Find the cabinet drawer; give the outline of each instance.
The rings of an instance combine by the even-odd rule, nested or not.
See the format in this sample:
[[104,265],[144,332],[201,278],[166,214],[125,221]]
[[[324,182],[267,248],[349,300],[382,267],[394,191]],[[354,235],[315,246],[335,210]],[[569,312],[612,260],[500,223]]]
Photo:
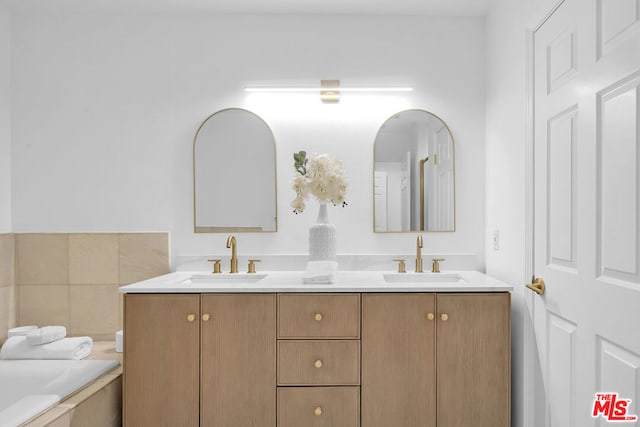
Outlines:
[[360,294],[279,294],[278,299],[278,338],[284,339],[307,338],[343,338],[356,339],[360,337]]
[[278,427],[356,427],[360,426],[359,401],[359,387],[280,387],[278,391]]
[[278,385],[359,385],[360,379],[360,341],[354,340],[289,340],[278,342]]

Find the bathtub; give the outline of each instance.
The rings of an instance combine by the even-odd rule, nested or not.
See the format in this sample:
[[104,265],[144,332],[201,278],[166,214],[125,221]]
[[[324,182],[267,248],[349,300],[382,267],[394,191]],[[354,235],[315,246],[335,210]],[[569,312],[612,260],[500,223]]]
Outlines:
[[115,360],[0,360],[0,427],[13,427],[25,422],[63,399],[79,390],[100,376],[119,366],[119,362]]

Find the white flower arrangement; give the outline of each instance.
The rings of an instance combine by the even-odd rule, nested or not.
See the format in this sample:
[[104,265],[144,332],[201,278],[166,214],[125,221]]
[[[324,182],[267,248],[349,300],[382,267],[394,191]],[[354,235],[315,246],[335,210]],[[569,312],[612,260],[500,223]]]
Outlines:
[[319,202],[324,203],[330,202],[336,205],[346,206],[345,196],[347,187],[341,162],[331,158],[325,154],[313,154],[308,160],[304,150],[294,154],[294,164],[297,174],[293,179],[291,183],[293,189],[296,193],[296,197],[291,204],[291,206],[296,214],[304,212],[305,206],[305,201],[311,193]]

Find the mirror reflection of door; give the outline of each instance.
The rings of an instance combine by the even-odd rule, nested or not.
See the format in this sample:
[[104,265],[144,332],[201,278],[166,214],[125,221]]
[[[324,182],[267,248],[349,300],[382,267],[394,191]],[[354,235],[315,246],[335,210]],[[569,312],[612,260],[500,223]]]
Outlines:
[[231,108],[217,112],[205,120],[196,133],[194,144],[194,211],[195,233],[277,231],[276,192],[276,163],[275,140],[269,127],[259,116],[247,110],[236,108]]
[[445,231],[455,231],[455,155],[453,138],[448,127],[439,117],[422,110],[406,110],[392,116],[382,125],[376,137],[374,151],[374,228],[376,232]]

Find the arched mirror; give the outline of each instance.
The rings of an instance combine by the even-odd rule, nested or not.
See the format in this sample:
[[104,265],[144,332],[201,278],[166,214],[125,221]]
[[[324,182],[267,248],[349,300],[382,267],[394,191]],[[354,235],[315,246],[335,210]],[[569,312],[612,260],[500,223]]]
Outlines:
[[194,220],[196,233],[234,232],[270,232],[277,231],[276,185],[276,160],[275,141],[272,132],[266,123],[257,115],[247,110],[236,108],[231,108],[216,112],[205,120],[196,132],[193,149],[194,163]]
[[385,121],[378,131],[374,145],[374,232],[455,231],[455,154],[453,137],[446,123],[436,115],[422,110],[407,110],[395,114]]

